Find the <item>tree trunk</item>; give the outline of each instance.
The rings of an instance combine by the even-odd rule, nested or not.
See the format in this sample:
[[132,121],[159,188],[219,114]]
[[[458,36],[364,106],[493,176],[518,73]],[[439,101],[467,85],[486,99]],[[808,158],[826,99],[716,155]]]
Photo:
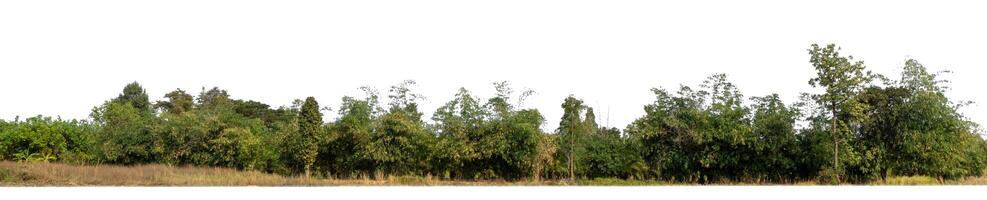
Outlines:
[[[832,105],[832,107],[831,112],[832,110],[831,133],[833,138],[834,144],[834,157],[833,161],[834,165],[834,169],[832,170],[836,170],[840,169],[839,167],[840,163],[838,158],[839,150],[839,139],[837,129],[837,117],[836,104],[835,101]],[[840,171],[834,171],[836,180],[839,181],[840,179]]]
[[575,149],[574,146],[574,136],[570,131],[570,138],[569,136],[570,143],[569,150],[568,155],[569,153],[568,164],[569,177],[570,181],[574,181],[574,170],[573,153]]

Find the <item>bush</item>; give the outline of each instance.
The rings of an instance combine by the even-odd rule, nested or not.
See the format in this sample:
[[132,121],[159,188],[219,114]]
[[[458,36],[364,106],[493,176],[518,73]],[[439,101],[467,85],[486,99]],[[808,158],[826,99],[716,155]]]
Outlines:
[[39,161],[62,161],[74,163],[84,163],[93,160],[95,127],[84,121],[65,121],[48,117],[36,116],[21,122],[17,121],[8,123],[4,122],[0,123],[0,159]]

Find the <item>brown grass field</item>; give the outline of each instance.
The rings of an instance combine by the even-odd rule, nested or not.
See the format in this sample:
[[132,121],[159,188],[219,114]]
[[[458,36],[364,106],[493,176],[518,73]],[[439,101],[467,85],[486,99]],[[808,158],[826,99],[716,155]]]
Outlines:
[[[553,180],[545,181],[467,181],[445,180],[429,177],[391,177],[376,179],[365,178],[361,179],[325,179],[283,176],[253,171],[242,171],[224,168],[204,167],[179,167],[155,164],[134,166],[103,165],[99,166],[36,162],[19,162],[1,161],[0,166],[0,186],[403,186],[420,186],[443,185],[466,186],[527,186],[560,185],[628,186],[637,185],[689,185],[683,183],[613,179],[599,179],[570,182]],[[941,181],[928,177],[898,177],[872,182],[867,185],[987,185],[987,176],[954,180]],[[791,185],[818,185],[813,181],[791,183]],[[765,185],[758,183],[725,183],[722,185]]]

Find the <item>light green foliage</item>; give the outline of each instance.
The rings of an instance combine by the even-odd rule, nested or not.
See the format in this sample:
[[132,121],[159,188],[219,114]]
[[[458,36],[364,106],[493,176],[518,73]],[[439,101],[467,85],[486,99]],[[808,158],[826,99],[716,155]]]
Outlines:
[[96,127],[85,121],[67,121],[38,116],[29,118],[24,121],[0,122],[0,159],[39,161],[57,161],[75,163],[86,163],[94,160],[94,153]]
[[[840,164],[840,144],[852,136],[850,132],[852,127],[866,116],[863,112],[866,108],[865,104],[859,103],[855,97],[874,77],[869,71],[865,71],[865,67],[862,61],[853,61],[853,56],[841,56],[835,44],[830,44],[825,47],[813,44],[809,50],[810,61],[817,72],[817,76],[809,80],[809,84],[815,87],[821,87],[825,89],[824,93],[812,96],[814,100],[829,111],[830,124],[829,131],[833,139],[833,165],[830,166],[835,173],[834,180],[839,181],[839,175],[843,173],[844,169]],[[858,152],[843,152],[854,155]]]

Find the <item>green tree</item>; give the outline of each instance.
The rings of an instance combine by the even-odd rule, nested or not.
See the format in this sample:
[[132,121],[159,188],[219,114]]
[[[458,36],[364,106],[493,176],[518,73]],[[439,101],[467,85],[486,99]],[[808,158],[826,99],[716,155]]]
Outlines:
[[633,138],[622,136],[619,130],[615,128],[611,128],[601,127],[596,134],[590,135],[586,145],[586,168],[585,176],[592,178],[605,178],[609,177],[633,179],[640,179],[644,178],[642,173],[646,171],[645,167]]
[[497,82],[493,84],[497,93],[482,106],[476,97],[472,95],[466,89],[461,88],[454,99],[435,111],[433,119],[436,123],[433,127],[437,140],[433,146],[433,171],[446,177],[459,178],[486,179],[493,178],[518,179],[537,176],[543,166],[539,161],[541,143],[543,134],[539,128],[545,119],[536,109],[521,109],[524,99],[533,94],[532,90],[525,90],[515,97],[514,90],[508,82]]
[[9,123],[0,121],[0,160],[5,160],[54,161],[82,164],[87,163],[95,159],[95,148],[96,144],[95,137],[97,127],[86,121],[54,119],[50,117],[37,116],[28,118],[24,121],[16,120]]
[[148,96],[145,91],[139,83],[134,82],[125,86],[122,92],[118,97],[113,99],[112,102],[119,103],[128,104],[138,111],[142,115],[149,115],[153,114],[153,106],[150,102]]
[[299,156],[304,163],[304,173],[306,177],[310,177],[311,169],[317,156],[318,150],[318,143],[317,139],[322,131],[322,115],[319,111],[318,102],[312,97],[308,97],[302,106],[298,121],[299,135],[303,140],[301,152],[299,152]]
[[191,110],[194,103],[194,99],[191,95],[180,89],[176,89],[176,90],[168,93],[164,96],[169,100],[167,101],[158,101],[155,105],[155,107],[162,110],[162,112],[170,113],[175,114],[180,114]]
[[854,61],[852,56],[841,56],[835,44],[830,44],[825,47],[821,47],[814,43],[808,51],[810,56],[810,61],[817,72],[817,76],[809,80],[809,84],[815,87],[821,87],[825,89],[824,93],[812,96],[813,98],[828,109],[831,123],[829,129],[832,137],[833,147],[833,158],[834,180],[839,182],[839,176],[844,169],[840,167],[839,150],[840,143],[848,137],[851,125],[854,120],[862,118],[865,105],[858,102],[854,97],[874,78],[869,71],[865,71],[865,67],[862,61]]
[[91,116],[102,129],[98,139],[102,145],[100,149],[102,160],[113,163],[130,164],[155,162],[156,152],[161,149],[155,147],[156,140],[150,131],[154,118],[152,109],[143,88],[135,82],[127,85],[119,96],[94,109]]
[[797,167],[799,155],[799,149],[797,141],[797,131],[795,125],[796,121],[800,115],[800,111],[797,108],[785,105],[780,99],[777,93],[762,97],[754,97],[751,99],[755,102],[752,108],[753,112],[752,123],[752,132],[754,136],[753,146],[755,155],[747,155],[754,158],[751,163],[752,170],[756,176],[778,181],[779,180],[789,179],[797,176]]
[[947,81],[938,79],[936,74],[928,73],[923,65],[914,60],[908,60],[903,68],[901,80],[885,88],[867,87],[860,95],[861,102],[867,105],[865,112],[869,117],[861,125],[860,149],[864,149],[872,156],[861,169],[865,177],[869,178],[877,176],[886,177],[890,175],[923,175],[944,178],[954,178],[971,175],[981,175],[983,170],[985,155],[982,148],[983,140],[974,132],[972,123],[965,120],[956,109],[963,104],[950,101],[945,94],[947,88],[943,85]]
[[180,165],[217,166],[251,170],[269,170],[274,171],[272,161],[278,156],[270,149],[277,149],[279,142],[275,139],[273,128],[268,126],[259,118],[255,116],[247,116],[237,111],[235,102],[241,101],[232,99],[225,91],[217,88],[213,88],[208,91],[203,91],[198,97],[197,104],[187,105],[192,102],[180,92],[170,92],[168,96],[177,96],[172,101],[161,105],[168,105],[168,103],[179,102],[171,105],[185,105],[178,107],[186,110],[179,112],[165,112],[160,115],[160,119],[152,125],[152,133],[156,137],[155,148],[160,148],[158,162]]
[[331,129],[332,133],[325,146],[320,153],[321,159],[326,163],[323,165],[330,169],[330,173],[340,176],[348,176],[353,177],[361,173],[368,173],[373,167],[372,162],[366,157],[367,148],[370,141],[371,135],[375,128],[378,110],[377,94],[368,88],[363,88],[367,94],[367,98],[361,100],[351,97],[343,97],[341,106],[338,111],[340,116],[333,125]]
[[582,101],[571,95],[565,99],[565,100],[561,107],[563,108],[563,113],[558,130],[562,144],[560,146],[565,155],[569,176],[569,180],[575,180],[576,176],[576,168],[579,167],[579,160],[578,156],[583,153],[584,148],[583,145],[588,130],[584,121],[580,116],[586,108]]
[[485,131],[487,142],[483,142],[480,148],[487,149],[493,152],[492,157],[486,159],[487,171],[493,171],[497,177],[508,179],[519,179],[532,176],[536,173],[534,167],[538,154],[539,142],[543,135],[540,128],[544,118],[537,109],[521,109],[525,99],[536,92],[529,90],[525,90],[515,97],[509,82],[504,81],[493,83],[497,94],[488,100],[486,106],[488,114]]
[[727,180],[736,180],[760,176],[754,164],[758,158],[758,146],[763,144],[758,135],[753,132],[750,108],[744,106],[742,96],[732,83],[726,80],[726,76],[722,74],[714,74],[705,80],[698,91],[683,85],[677,93],[673,94],[658,88],[652,90],[656,96],[655,102],[645,106],[645,115],[629,125],[625,132],[638,142],[644,166],[638,166],[639,169],[648,169],[650,175],[662,178],[700,182],[709,182]]
[[460,88],[453,99],[436,110],[432,118],[436,123],[436,130],[438,137],[434,158],[439,174],[445,174],[450,177],[465,178],[473,175],[479,166],[475,166],[476,161],[492,153],[479,148],[485,137],[482,131],[488,111],[484,109],[475,96],[464,88]]
[[379,118],[379,128],[371,132],[370,140],[365,149],[365,156],[374,162],[375,171],[401,175],[406,174],[421,174],[427,167],[432,136],[427,131],[421,119],[421,114],[417,108],[417,102],[421,96],[412,92],[410,88],[415,85],[414,81],[409,80],[391,87],[389,96],[390,100],[388,112]]

